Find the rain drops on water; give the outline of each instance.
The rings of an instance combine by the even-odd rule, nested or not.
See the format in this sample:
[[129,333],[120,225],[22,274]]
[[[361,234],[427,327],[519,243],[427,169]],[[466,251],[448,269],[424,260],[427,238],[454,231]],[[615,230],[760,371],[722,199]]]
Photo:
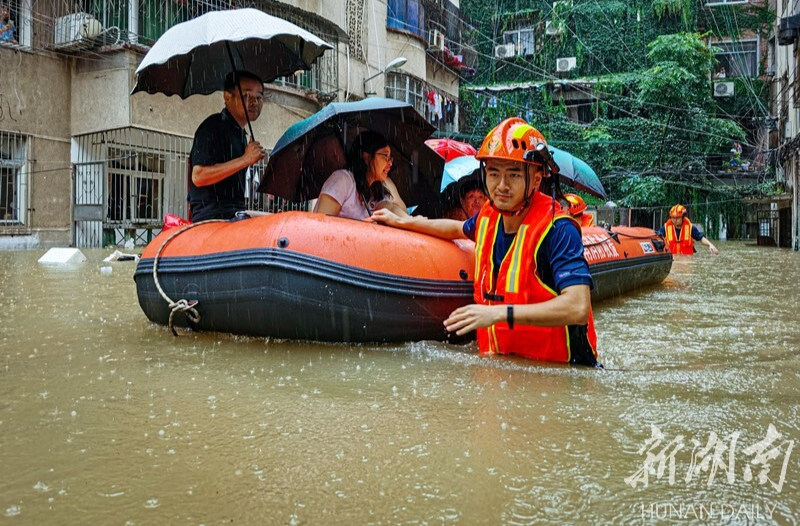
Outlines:
[[32,488],[36,490],[43,493],[50,491],[50,487],[48,486],[44,483],[40,481],[38,481]]

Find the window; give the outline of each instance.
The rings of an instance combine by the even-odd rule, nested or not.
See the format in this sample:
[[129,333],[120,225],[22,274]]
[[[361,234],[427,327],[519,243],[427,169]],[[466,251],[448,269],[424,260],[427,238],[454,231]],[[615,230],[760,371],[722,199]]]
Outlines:
[[8,15],[8,22],[0,21],[0,26],[7,28],[0,33],[0,44],[11,45],[18,45],[27,47],[31,47],[31,0],[6,0],[0,2],[1,10],[4,6]]
[[388,0],[387,7],[387,28],[393,28],[398,29],[412,33],[420,37],[425,38],[425,19],[424,8],[420,0]]
[[771,225],[769,220],[761,219],[759,222],[759,236],[771,236]]
[[386,73],[385,97],[409,103],[427,120],[434,125],[437,129],[452,132],[458,132],[458,116],[459,112],[458,101],[445,93],[438,90],[421,80],[407,74],[395,73]]
[[24,223],[25,201],[25,175],[26,139],[21,136],[0,132],[0,224],[6,225]]
[[129,221],[133,223],[160,223],[163,219],[162,213],[164,189],[165,161],[163,156],[157,154],[122,150],[117,148],[109,148],[108,187],[108,220],[113,221]]
[[521,28],[516,30],[506,31],[503,34],[503,44],[514,44],[516,53],[516,55],[528,56],[535,54],[535,43],[534,30],[531,28]]
[[425,115],[424,87],[422,81],[409,75],[394,73],[386,73],[385,94],[386,98],[398,100],[411,104],[421,115]]
[[754,39],[752,40],[714,42],[713,45],[721,50],[715,56],[719,63],[719,72],[724,68],[726,77],[758,77],[758,41]]

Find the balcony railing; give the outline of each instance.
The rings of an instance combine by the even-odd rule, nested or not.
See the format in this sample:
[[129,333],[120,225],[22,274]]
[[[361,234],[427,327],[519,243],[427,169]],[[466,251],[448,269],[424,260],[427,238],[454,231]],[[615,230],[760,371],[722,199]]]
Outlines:
[[[156,0],[59,0],[43,5],[44,11],[33,17],[43,25],[42,37],[37,34],[36,46],[65,52],[98,51],[110,46],[131,45],[150,46],[171,27],[209,12],[237,7],[251,7],[255,2],[242,0],[235,1],[211,0],[196,1]],[[327,93],[338,90],[338,57],[335,49],[327,52],[317,60],[311,70],[275,81],[282,84]],[[296,16],[282,8],[278,3],[259,2],[259,8],[268,13],[287,20],[315,34],[319,33],[320,29],[313,19],[314,15]],[[326,40],[336,47],[336,39],[326,35]]]
[[[431,21],[427,21],[427,45],[426,50],[429,56],[438,62],[449,68],[459,75],[464,76],[472,76],[475,72],[474,62],[472,59],[476,58],[471,49],[465,46],[454,36],[447,33],[445,27],[441,24]],[[466,61],[472,61],[471,64]]]

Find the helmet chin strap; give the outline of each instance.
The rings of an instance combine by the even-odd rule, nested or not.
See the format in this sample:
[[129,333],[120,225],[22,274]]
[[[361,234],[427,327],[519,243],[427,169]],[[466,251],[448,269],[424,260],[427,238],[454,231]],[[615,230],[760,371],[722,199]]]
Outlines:
[[506,211],[498,208],[492,199],[486,184],[486,176],[485,165],[483,161],[480,162],[481,177],[481,181],[484,193],[487,197],[492,208],[503,216],[508,217],[515,217],[520,215],[530,207],[532,198],[536,190],[535,188],[529,195],[530,185],[529,163],[525,163],[525,178],[526,182],[525,187],[525,198],[520,208],[513,211]]

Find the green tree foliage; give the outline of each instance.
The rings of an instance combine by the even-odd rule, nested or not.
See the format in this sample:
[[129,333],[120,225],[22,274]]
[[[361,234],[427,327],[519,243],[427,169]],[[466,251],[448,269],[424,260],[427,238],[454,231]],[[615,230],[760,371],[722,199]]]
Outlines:
[[[768,8],[745,4],[711,8],[696,0],[570,0],[553,3],[549,0],[487,0],[461,0],[461,11],[474,21],[479,55],[478,73],[470,83],[462,82],[461,102],[463,129],[477,141],[502,119],[516,114],[538,128],[552,143],[584,159],[598,172],[611,198],[623,205],[654,207],[676,202],[703,206],[702,218],[710,229],[724,212],[728,222],[736,206],[708,204],[732,202],[741,197],[772,191],[770,186],[718,188],[708,159],[726,157],[735,142],[752,142],[745,125],[753,129],[767,117],[768,84],[757,79],[726,79],[735,82],[735,97],[714,99],[711,77],[718,64],[713,54],[720,51],[707,43],[712,35],[738,37],[744,26],[764,34],[772,19]],[[573,120],[558,81],[564,75],[555,73],[556,58],[576,56],[578,66],[566,77],[585,80],[584,88],[595,95],[588,124]],[[536,37],[536,54],[497,61],[493,55],[494,45],[502,42],[503,32],[533,27]],[[471,85],[515,84],[525,82],[525,88],[495,92],[470,90]],[[545,21],[550,21],[550,35],[544,32]],[[485,16],[488,7],[495,15]]]

